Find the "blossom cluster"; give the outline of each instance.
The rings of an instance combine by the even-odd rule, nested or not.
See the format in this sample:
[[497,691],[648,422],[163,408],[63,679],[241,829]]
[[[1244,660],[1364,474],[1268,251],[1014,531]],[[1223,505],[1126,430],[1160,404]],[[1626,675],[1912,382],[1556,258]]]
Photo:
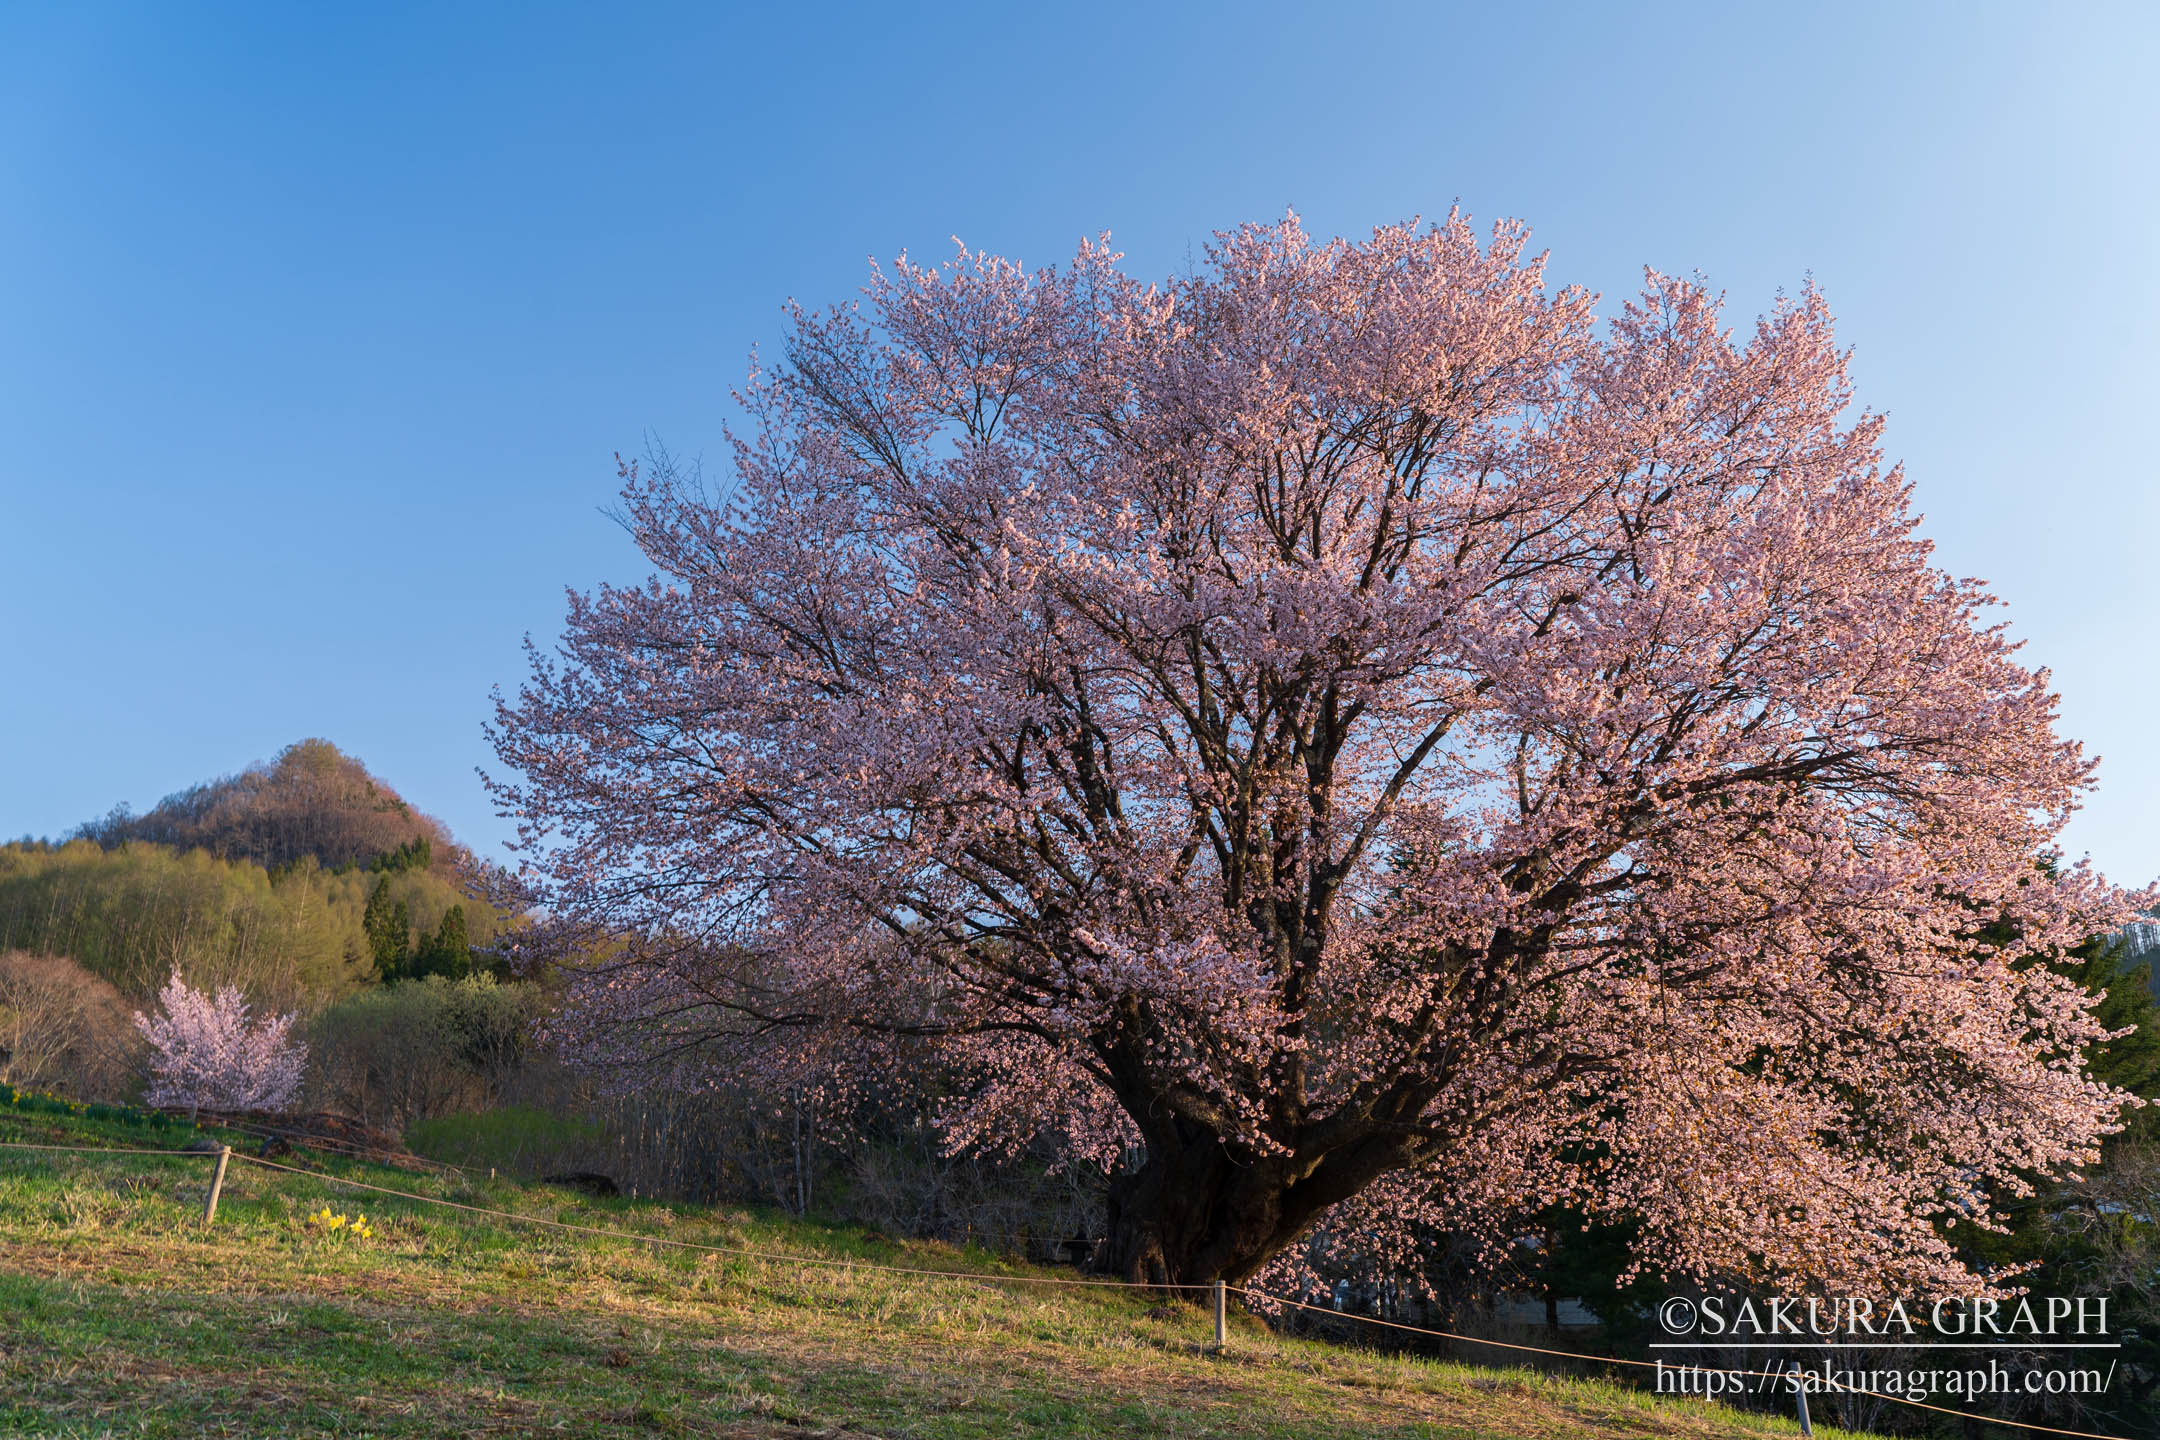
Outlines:
[[149,1103],[160,1106],[225,1111],[280,1111],[290,1106],[299,1093],[308,1046],[291,1035],[297,1014],[267,1014],[254,1019],[251,1007],[237,987],[221,986],[214,995],[189,987],[176,969],[160,992],[155,1014],[136,1013],[134,1023],[151,1045]]

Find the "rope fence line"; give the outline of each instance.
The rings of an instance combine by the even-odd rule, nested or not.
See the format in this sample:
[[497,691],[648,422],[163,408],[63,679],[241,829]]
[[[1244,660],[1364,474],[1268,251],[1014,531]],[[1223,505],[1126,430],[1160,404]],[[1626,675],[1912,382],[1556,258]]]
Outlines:
[[[1052,1249],[1065,1248],[1083,1242],[1091,1247],[1105,1243],[1104,1237],[1078,1236],[1059,1238],[1048,1232],[1005,1231],[967,1225],[962,1236],[946,1242],[965,1245],[979,1239],[1004,1239],[1036,1244]],[[413,1160],[464,1176],[476,1176],[479,1168],[461,1166],[369,1147],[339,1147],[343,1142],[325,1143],[323,1137],[301,1136],[295,1148],[325,1148],[345,1157],[380,1155],[402,1160]],[[1,1145],[19,1148],[45,1149],[77,1153],[105,1153],[147,1155],[215,1155],[216,1147],[178,1150],[156,1150],[133,1147],[32,1145],[26,1142],[0,1142]],[[242,1129],[261,1137],[288,1133],[255,1129],[220,1121],[220,1128]],[[321,1172],[300,1170],[305,1173],[340,1183],[361,1184]],[[234,1159],[269,1164],[235,1149]],[[455,1204],[423,1196],[408,1196],[426,1203]],[[489,1167],[489,1180],[496,1179],[494,1168]],[[1091,1283],[1129,1283],[1104,1281]],[[533,1183],[551,1183],[543,1179]],[[658,1237],[634,1237],[654,1240]],[[390,1191],[385,1193],[401,1194],[405,1192]],[[1174,1288],[1166,1285],[1151,1288]],[[607,1232],[620,1235],[629,1232]],[[959,1274],[968,1272],[936,1272]]]
[[[229,1151],[231,1157],[253,1165],[403,1199],[536,1226],[618,1240],[812,1268],[865,1271],[991,1284],[1008,1283],[1156,1291],[1220,1291],[1220,1282],[1156,1284],[1119,1280],[989,1274],[886,1265],[871,1261],[788,1255],[654,1236],[533,1216],[405,1191]],[[1658,1369],[1664,1362],[1594,1355],[1415,1326],[1303,1302],[1239,1286],[1235,1292],[1248,1299],[1295,1308],[1336,1319],[1449,1340],[1590,1363]],[[1906,1397],[1825,1380],[1823,1386],[1835,1392],[1872,1398],[1952,1416],[2081,1440],[2130,1440],[2125,1436],[2066,1429],[1935,1405]],[[0,1140],[0,1148],[77,1153],[217,1157],[219,1152],[200,1150],[154,1150],[104,1146],[64,1146]],[[1796,1368],[1781,1372],[1710,1367],[1731,1375],[1788,1381],[1801,1372]]]
[[[364,1144],[341,1137],[268,1127],[240,1119],[220,1118],[210,1122],[218,1128],[236,1130],[266,1141],[282,1139],[297,1148],[324,1149],[343,1154],[362,1157],[380,1157],[400,1165],[410,1164],[467,1175],[477,1173],[477,1169],[413,1154]],[[168,1109],[160,1113],[177,1115],[182,1112]]]
[[[395,1168],[418,1167],[472,1177],[485,1170],[490,1180],[497,1179],[497,1166],[462,1165],[402,1150],[391,1150],[335,1136],[269,1127],[229,1116],[210,1120],[215,1128],[235,1130],[265,1141],[284,1140],[295,1149],[320,1150],[350,1158],[380,1157]],[[1052,1250],[1068,1248],[1083,1241],[1090,1246],[1103,1244],[1106,1237],[1075,1236],[1059,1238],[1047,1232],[1000,1230],[962,1222],[961,1235],[950,1243],[967,1244],[977,1239],[1014,1241],[1037,1244]],[[105,1147],[141,1154],[177,1154],[206,1152],[137,1150],[133,1147]],[[154,1112],[181,1118],[185,1111],[169,1107]],[[552,1183],[543,1178],[535,1183]]]
[[990,1274],[887,1265],[865,1260],[796,1256],[642,1234],[539,1217],[414,1193],[237,1153],[233,1157],[251,1164],[405,1199],[543,1227],[625,1241],[753,1259],[778,1264],[934,1277],[981,1282],[1036,1284],[1105,1288],[1138,1288],[1162,1290],[1212,1290],[1212,1283],[1138,1286],[1123,1280]]
[[97,1147],[56,1145],[14,1141],[3,1141],[0,1145],[9,1148],[76,1153],[215,1157],[218,1149],[149,1149],[133,1147]]
[[[764,1261],[769,1263],[831,1269],[858,1270],[984,1282],[1160,1290],[1212,1291],[1212,1283],[1141,1285],[1124,1280],[1022,1275],[1003,1275],[887,1265],[865,1260],[787,1255],[741,1247],[722,1246],[563,1221],[426,1195],[234,1152],[231,1158],[245,1163],[416,1202],[548,1228],[618,1240]],[[216,1159],[218,1150],[152,1150],[123,1147],[34,1145],[0,1140],[0,1148],[21,1148],[73,1153],[193,1156]]]
[[[349,1157],[380,1157],[399,1167],[413,1165],[473,1177],[485,1170],[490,1181],[497,1178],[497,1166],[459,1165],[406,1151],[393,1151],[336,1137],[269,1128],[235,1120],[218,1120],[220,1128],[236,1129],[263,1139],[285,1139],[296,1149],[318,1149]],[[1090,1246],[1104,1244],[1104,1237],[1075,1236],[1060,1238],[1046,1232],[1012,1231],[963,1224],[961,1237],[953,1243],[965,1244],[977,1239],[1018,1241],[1058,1249],[1084,1242]],[[554,1183],[543,1177],[534,1183]]]

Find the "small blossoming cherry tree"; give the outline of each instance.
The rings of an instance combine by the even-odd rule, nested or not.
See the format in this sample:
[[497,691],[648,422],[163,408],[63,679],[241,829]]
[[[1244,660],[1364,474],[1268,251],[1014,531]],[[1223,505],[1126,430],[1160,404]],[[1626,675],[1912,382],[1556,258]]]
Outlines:
[[296,1014],[271,1014],[252,1020],[250,1007],[237,987],[223,986],[214,995],[188,987],[176,969],[159,995],[156,1014],[136,1013],[135,1024],[151,1045],[150,1082],[146,1097],[154,1106],[235,1112],[286,1110],[298,1096],[308,1047],[291,1036]]
[[733,1032],[899,1031],[941,1043],[979,1084],[945,1115],[954,1144],[1009,1144],[1049,1129],[1114,1165],[1114,1267],[1155,1282],[1251,1277],[1330,1213],[1370,1236],[1562,1201],[1638,1222],[1648,1261],[1835,1284],[1972,1285],[1938,1227],[1986,1220],[1991,1192],[2090,1158],[2124,1100],[2085,1075],[2089,1003],[2046,959],[2124,913],[2120,894],[2049,848],[2093,773],[1974,583],[1935,570],[1873,415],[1848,416],[1847,365],[1812,289],[1735,336],[1702,287],[1658,276],[1601,328],[1583,291],[1551,287],[1515,225],[1481,238],[1455,217],[1317,244],[1292,220],[1222,234],[1193,274],[1143,286],[1093,243],[1067,268],[1030,273],[988,254],[876,272],[861,305],[795,316],[784,365],[753,375],[724,488],[665,461],[625,469],[624,517],[658,576],[571,599],[566,635],[492,727],[538,898],[558,925],[598,941],[569,1021],[595,1059],[687,1050]]

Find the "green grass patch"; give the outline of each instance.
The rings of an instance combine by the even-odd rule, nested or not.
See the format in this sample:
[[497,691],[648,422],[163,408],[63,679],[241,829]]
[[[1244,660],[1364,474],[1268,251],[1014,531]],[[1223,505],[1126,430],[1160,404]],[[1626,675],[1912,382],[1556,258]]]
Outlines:
[[418,1122],[406,1134],[405,1143],[415,1154],[453,1165],[528,1174],[561,1168],[560,1159],[598,1141],[603,1134],[599,1123],[559,1117],[535,1108],[514,1106],[483,1113],[448,1115]]
[[[563,1190],[302,1156],[310,1167],[426,1196],[625,1233],[619,1237],[572,1233],[375,1194],[234,1161],[215,1227],[198,1222],[211,1165],[193,1156],[73,1155],[0,1149],[0,1434],[51,1437],[568,1435],[879,1436],[971,1440],[1011,1437],[1264,1437],[1268,1440],[1439,1440],[1793,1436],[1792,1423],[1600,1381],[1423,1361],[1280,1337],[1241,1317],[1227,1354],[1210,1354],[1204,1312],[1132,1291],[1008,1283],[999,1277],[1056,1275],[943,1245],[908,1242],[761,1213],[592,1198]],[[84,1116],[28,1116],[0,1108],[0,1139],[46,1140],[56,1128],[99,1144],[115,1135]],[[325,1206],[374,1226],[371,1242],[309,1223]],[[746,1256],[654,1247],[634,1235],[760,1252]],[[897,1275],[866,1268],[872,1262],[949,1270],[951,1277]],[[766,1258],[780,1253],[839,1262],[809,1268]]]

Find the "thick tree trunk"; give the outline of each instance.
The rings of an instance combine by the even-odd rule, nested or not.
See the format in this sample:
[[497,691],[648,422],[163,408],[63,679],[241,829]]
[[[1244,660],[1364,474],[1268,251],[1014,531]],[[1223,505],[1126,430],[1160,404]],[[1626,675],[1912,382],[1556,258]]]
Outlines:
[[1113,1178],[1108,1201],[1110,1270],[1126,1279],[1153,1284],[1180,1284],[1230,1277],[1226,1274],[1202,1273],[1201,1252],[1221,1249],[1224,1232],[1242,1230],[1262,1216],[1234,1216],[1231,1167],[1217,1146],[1187,1148],[1165,1156],[1151,1149],[1150,1158],[1138,1171]]
[[1334,1152],[1316,1166],[1288,1157],[1235,1162],[1212,1135],[1196,1143],[1174,1147],[1156,1144],[1139,1170],[1113,1179],[1108,1200],[1109,1271],[1133,1282],[1161,1285],[1202,1284],[1219,1279],[1238,1284],[1310,1229],[1330,1207],[1408,1159],[1398,1146],[1369,1143]]

